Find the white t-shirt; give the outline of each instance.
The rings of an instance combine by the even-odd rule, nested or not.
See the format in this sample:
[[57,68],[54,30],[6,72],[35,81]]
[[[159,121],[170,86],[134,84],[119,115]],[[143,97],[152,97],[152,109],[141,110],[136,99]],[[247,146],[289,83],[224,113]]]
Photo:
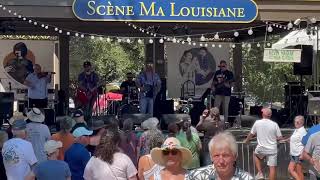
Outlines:
[[280,129],[277,123],[269,119],[260,119],[262,120],[257,120],[254,124],[251,130],[251,133],[257,135],[257,138],[258,144],[256,148],[256,152],[260,152],[263,154],[273,154],[277,153],[277,138],[282,136]]
[[302,128],[296,129],[295,130],[290,138],[290,155],[293,156],[300,156],[302,152],[304,147],[302,143],[301,144],[302,139],[307,133],[304,127],[300,127]]
[[6,170],[7,179],[10,180],[24,180],[25,176],[27,176],[30,172],[30,167],[36,163],[37,161],[33,148],[31,143],[27,141],[20,138],[13,138],[4,143],[4,145],[2,149],[3,162]]
[[108,164],[108,163],[100,159],[92,156],[86,166],[83,177],[87,180],[126,180],[136,175],[137,174],[137,170],[134,165],[130,158],[126,155],[118,152],[113,155],[113,162],[112,164]]

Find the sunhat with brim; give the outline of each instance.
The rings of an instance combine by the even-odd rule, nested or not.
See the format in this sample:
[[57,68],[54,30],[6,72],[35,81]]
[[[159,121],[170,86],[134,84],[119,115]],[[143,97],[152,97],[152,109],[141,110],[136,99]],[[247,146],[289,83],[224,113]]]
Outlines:
[[161,147],[162,148],[153,148],[150,153],[153,161],[157,164],[161,166],[165,166],[166,164],[166,159],[163,154],[163,151],[166,150],[170,150],[175,149],[180,151],[181,153],[181,163],[182,167],[186,167],[191,163],[192,159],[192,154],[190,150],[181,146],[179,140],[173,137],[169,137],[171,138],[167,138]]
[[8,122],[9,122],[10,125],[12,125],[15,120],[20,119],[26,120],[28,118],[24,116],[22,112],[14,112],[12,117],[10,118]]
[[25,130],[26,128],[26,124],[25,120],[21,119],[17,119],[13,122],[12,126],[12,130]]
[[147,130],[156,129],[159,123],[159,120],[156,118],[148,118],[148,119],[144,121],[141,125],[144,130]]
[[47,154],[50,154],[54,152],[58,149],[62,147],[62,142],[60,141],[50,140],[46,142],[44,146],[44,149]]
[[41,109],[36,108],[32,108],[27,114],[27,118],[32,121],[35,122],[42,123],[43,121],[44,123],[45,117],[41,111],[39,110]]
[[87,124],[89,128],[89,129],[93,130],[97,130],[103,128],[107,126],[108,125],[104,124],[104,121],[100,120],[90,120],[90,122],[89,120]]

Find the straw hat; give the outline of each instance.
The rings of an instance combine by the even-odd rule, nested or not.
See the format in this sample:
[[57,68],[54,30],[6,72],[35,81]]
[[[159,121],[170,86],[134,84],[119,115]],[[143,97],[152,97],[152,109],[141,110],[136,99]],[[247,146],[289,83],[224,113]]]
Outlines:
[[32,108],[27,114],[28,119],[34,122],[36,122],[40,123],[44,122],[45,118],[45,117],[41,111],[40,109],[36,108]]
[[166,164],[166,159],[164,156],[162,151],[165,150],[172,149],[176,149],[180,151],[181,153],[181,163],[182,167],[186,167],[187,166],[191,163],[192,159],[192,154],[190,150],[186,148],[182,147],[178,139],[174,138],[175,137],[171,137],[166,139],[161,148],[153,148],[150,153],[153,161],[157,164],[161,166],[165,166]]
[[9,122],[10,125],[12,125],[14,121],[18,119],[22,119],[26,120],[27,119],[23,114],[22,112],[14,112],[12,117],[10,118],[8,122]]

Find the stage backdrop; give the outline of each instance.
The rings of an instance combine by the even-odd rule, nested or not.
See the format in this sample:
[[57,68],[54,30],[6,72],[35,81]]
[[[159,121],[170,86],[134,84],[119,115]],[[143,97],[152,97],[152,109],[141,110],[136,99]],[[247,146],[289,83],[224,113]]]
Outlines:
[[[53,89],[56,82],[57,76],[59,76],[59,64],[57,56],[55,54],[55,41],[31,40],[1,40],[0,43],[0,91],[3,92],[3,91],[8,92],[10,91],[10,83],[11,85],[11,92],[15,92],[15,100],[23,100],[26,98],[23,92],[27,87],[23,85],[26,74],[28,74],[34,63],[42,65],[42,71],[51,72],[55,72],[57,73],[51,83],[48,87],[49,89]],[[13,48],[18,44],[21,48],[21,42],[25,44],[27,48],[27,52],[25,52],[25,49],[21,51],[19,55],[13,53]]]
[[188,80],[190,92],[190,82],[195,83],[195,96],[202,96],[206,89],[211,86],[213,76],[218,67],[220,60],[225,60],[229,65],[230,57],[230,43],[221,43],[221,48],[218,47],[218,43],[213,49],[212,44],[208,43],[208,47],[207,48],[195,46],[185,45],[174,43],[165,43],[165,49],[167,57],[167,80],[168,98],[177,98],[181,97],[181,88],[183,84],[186,85]]

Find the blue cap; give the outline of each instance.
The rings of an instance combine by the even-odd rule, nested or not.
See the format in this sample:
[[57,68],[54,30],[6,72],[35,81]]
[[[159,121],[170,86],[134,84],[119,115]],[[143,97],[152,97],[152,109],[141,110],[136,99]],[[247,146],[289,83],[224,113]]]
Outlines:
[[72,134],[73,134],[73,136],[77,138],[78,137],[85,136],[89,136],[93,134],[93,131],[86,129],[88,128],[83,127],[79,127],[75,129]]
[[26,122],[22,119],[18,119],[14,121],[12,125],[12,130],[22,130],[26,129]]

